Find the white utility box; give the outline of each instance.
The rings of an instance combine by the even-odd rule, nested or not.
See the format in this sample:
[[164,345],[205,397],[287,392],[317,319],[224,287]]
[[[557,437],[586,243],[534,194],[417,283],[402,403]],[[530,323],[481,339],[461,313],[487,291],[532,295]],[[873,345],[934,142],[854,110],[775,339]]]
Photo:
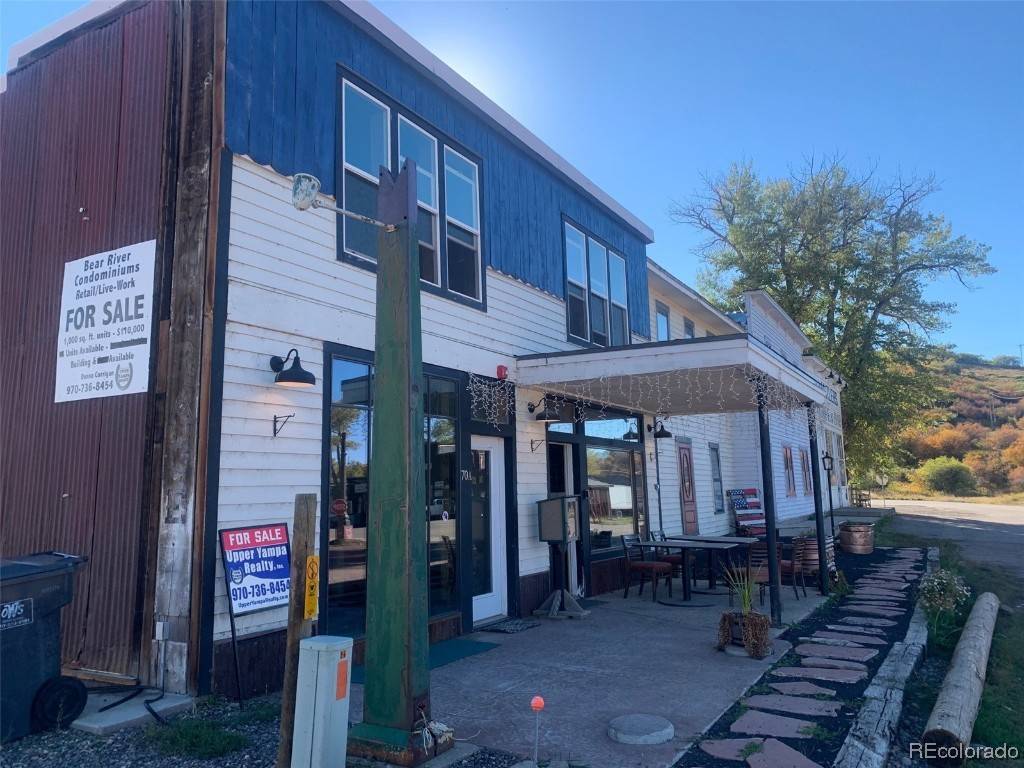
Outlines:
[[317,636],[301,640],[300,648],[291,764],[292,768],[337,768],[346,764],[351,669],[353,640],[345,637]]

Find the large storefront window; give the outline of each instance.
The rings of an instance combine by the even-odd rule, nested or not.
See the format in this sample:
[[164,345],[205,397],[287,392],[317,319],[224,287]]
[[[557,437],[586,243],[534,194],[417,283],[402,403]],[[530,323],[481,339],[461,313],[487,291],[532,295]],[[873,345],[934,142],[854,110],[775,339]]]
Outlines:
[[[329,633],[358,637],[365,632],[367,544],[369,517],[369,488],[373,366],[335,356],[332,361],[328,476],[329,504],[327,518],[328,563],[327,620]],[[458,444],[458,401],[456,380],[425,375],[424,413],[425,480],[431,614],[436,614],[459,609],[457,567],[459,449]]]
[[432,614],[458,609],[457,548],[458,484],[459,457],[456,438],[457,399],[455,381],[428,376],[424,403],[428,523],[428,550],[430,582],[430,606]]
[[[549,492],[553,494],[572,493],[566,480],[571,470],[568,464],[572,456],[577,455],[582,466],[578,470],[586,480],[587,515],[582,536],[589,536],[589,549],[592,556],[603,557],[621,553],[621,536],[631,534],[647,535],[646,505],[641,434],[642,424],[637,417],[608,410],[588,409],[579,410],[571,404],[565,404],[563,421],[548,423],[547,428],[549,436],[548,469]],[[571,444],[576,446],[571,453],[566,453],[564,447]]]

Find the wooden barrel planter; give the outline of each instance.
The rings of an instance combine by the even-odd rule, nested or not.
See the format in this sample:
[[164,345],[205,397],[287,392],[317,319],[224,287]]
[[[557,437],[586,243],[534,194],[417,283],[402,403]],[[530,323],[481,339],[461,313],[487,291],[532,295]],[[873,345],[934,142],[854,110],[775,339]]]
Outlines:
[[845,522],[840,525],[840,546],[846,552],[854,554],[872,554],[874,545],[873,523],[857,523]]

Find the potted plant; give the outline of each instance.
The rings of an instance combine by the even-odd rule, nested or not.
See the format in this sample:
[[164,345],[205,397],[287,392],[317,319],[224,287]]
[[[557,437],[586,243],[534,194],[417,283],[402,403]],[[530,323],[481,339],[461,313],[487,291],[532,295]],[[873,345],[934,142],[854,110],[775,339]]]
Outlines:
[[740,611],[729,611],[721,615],[718,636],[718,646],[721,651],[728,645],[742,646],[753,658],[763,658],[771,652],[772,645],[769,633],[770,625],[769,618],[753,609],[753,596],[756,584],[749,568],[731,566],[725,570],[725,580],[731,591],[738,596]]

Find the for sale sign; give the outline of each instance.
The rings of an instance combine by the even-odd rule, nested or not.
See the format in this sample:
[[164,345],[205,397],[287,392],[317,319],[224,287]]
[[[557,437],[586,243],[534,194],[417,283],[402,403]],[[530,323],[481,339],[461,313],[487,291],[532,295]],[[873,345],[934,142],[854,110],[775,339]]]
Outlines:
[[235,616],[276,607],[288,605],[290,585],[290,552],[287,524],[281,523],[258,526],[220,530],[222,560],[229,599],[232,612]]
[[151,328],[153,312],[154,265],[156,241],[151,240],[65,263],[57,342],[55,403],[146,392],[149,381]]

